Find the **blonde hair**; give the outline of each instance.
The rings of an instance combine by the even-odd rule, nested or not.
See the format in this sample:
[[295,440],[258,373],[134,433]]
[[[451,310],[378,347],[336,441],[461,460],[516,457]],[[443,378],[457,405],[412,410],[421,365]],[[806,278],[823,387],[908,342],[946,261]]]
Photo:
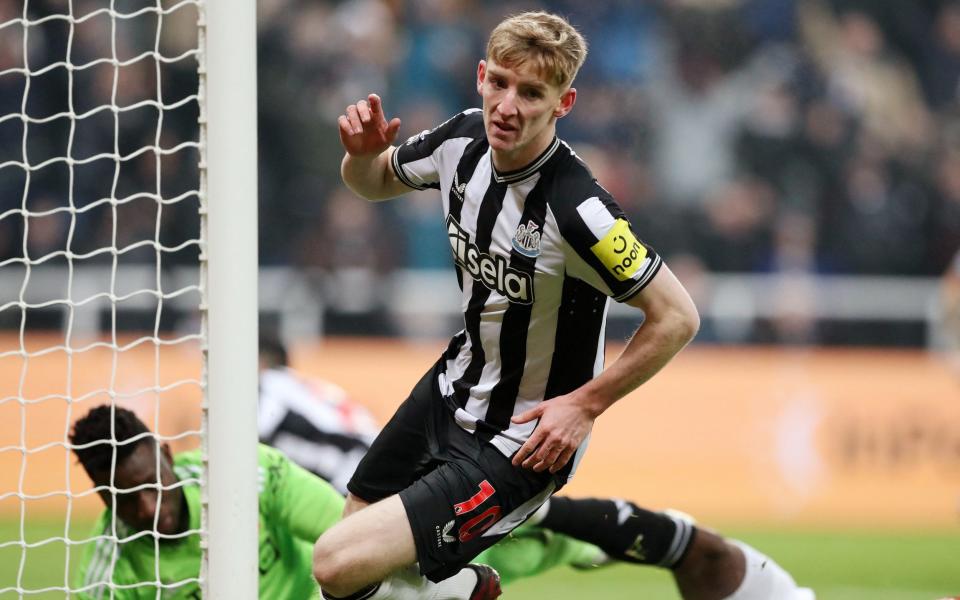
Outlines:
[[564,88],[572,83],[587,54],[587,43],[580,33],[562,17],[541,11],[518,14],[505,19],[491,33],[487,46],[487,58],[507,67],[517,67],[530,62],[539,75],[557,87]]

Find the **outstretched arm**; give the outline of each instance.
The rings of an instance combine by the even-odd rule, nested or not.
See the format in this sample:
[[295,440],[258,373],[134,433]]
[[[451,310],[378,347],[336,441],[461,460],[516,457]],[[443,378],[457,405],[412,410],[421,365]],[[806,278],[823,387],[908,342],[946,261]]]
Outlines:
[[695,306],[686,291],[667,266],[663,266],[647,287],[627,303],[644,311],[645,319],[618,359],[598,376],[570,393],[550,399],[513,418],[516,424],[541,419],[532,435],[513,457],[513,464],[538,471],[557,472],[569,461],[592,428],[594,420],[615,402],[647,381],[669,362],[695,335],[699,327],[699,317]]
[[328,529],[340,520],[344,504],[344,498],[327,482],[302,468],[285,458],[287,462],[283,484],[278,488],[277,517],[286,524],[295,536],[312,544]]
[[341,165],[341,175],[347,186],[357,194],[371,201],[383,200],[403,194],[411,190],[397,178],[390,164],[391,158],[395,149],[392,145],[399,131],[400,119],[394,118],[388,122],[384,115],[381,100],[376,94],[370,94],[367,99],[348,106],[344,114],[338,118],[340,140],[346,152]]

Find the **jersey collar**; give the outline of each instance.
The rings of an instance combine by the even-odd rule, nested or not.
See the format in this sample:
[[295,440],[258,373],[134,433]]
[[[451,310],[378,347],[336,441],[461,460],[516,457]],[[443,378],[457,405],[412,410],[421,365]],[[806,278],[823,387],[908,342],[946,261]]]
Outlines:
[[503,184],[509,184],[516,183],[528,178],[535,173],[548,161],[560,145],[560,139],[555,135],[549,146],[532,162],[527,166],[516,170],[500,173],[493,163],[492,156],[492,150],[490,150],[490,158],[493,175],[496,182]]

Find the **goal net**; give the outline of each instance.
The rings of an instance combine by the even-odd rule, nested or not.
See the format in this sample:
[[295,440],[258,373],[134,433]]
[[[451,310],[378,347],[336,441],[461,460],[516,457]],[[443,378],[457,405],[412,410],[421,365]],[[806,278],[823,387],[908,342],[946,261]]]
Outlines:
[[[93,597],[168,596],[172,590],[207,589],[208,567],[172,580],[162,574],[161,549],[171,538],[158,530],[158,502],[149,528],[137,530],[118,517],[118,502],[141,490],[170,497],[173,490],[200,485],[206,507],[210,470],[179,469],[177,482],[141,481],[132,489],[120,486],[116,466],[124,447],[147,439],[150,444],[168,444],[174,453],[201,447],[204,464],[210,463],[208,393],[211,386],[210,299],[211,257],[207,160],[206,20],[208,7],[222,0],[13,0],[0,3],[0,597],[68,597],[77,592]],[[152,433],[119,441],[112,426],[104,438],[76,446],[70,442],[73,423],[100,405],[132,410]],[[75,451],[98,446],[111,455],[109,481],[96,488],[77,461]],[[146,546],[156,555],[148,572],[121,580],[114,568],[123,549]],[[200,520],[175,534],[175,539],[194,537],[209,547],[209,513]],[[94,525],[106,506],[108,519]]]

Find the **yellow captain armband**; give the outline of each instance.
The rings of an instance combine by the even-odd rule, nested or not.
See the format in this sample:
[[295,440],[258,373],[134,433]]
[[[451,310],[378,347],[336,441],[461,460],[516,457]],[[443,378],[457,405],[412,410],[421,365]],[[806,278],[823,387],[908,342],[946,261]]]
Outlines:
[[627,221],[622,219],[617,219],[614,225],[604,237],[591,247],[591,250],[609,271],[614,276],[621,281],[625,281],[633,277],[643,263],[647,256],[647,251],[632,232]]

